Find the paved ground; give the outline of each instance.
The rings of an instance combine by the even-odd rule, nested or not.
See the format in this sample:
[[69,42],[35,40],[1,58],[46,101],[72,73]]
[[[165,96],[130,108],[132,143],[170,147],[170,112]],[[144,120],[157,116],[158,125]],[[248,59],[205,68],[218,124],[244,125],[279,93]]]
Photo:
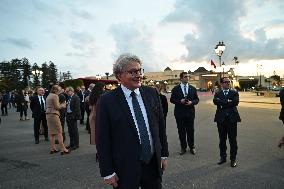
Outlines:
[[[215,112],[215,106],[210,103],[212,96],[208,93],[201,93],[200,96],[201,101],[196,110],[196,142],[197,154],[194,156],[189,153],[183,156],[178,156],[179,146],[175,121],[173,115],[173,107],[171,104],[167,124],[167,129],[170,153],[168,170],[165,172],[163,185],[165,189],[216,188],[239,188],[243,189],[250,188],[265,189],[284,188],[284,151],[277,148],[277,143],[279,139],[284,133],[284,128],[282,124],[278,119],[279,109],[276,109],[275,104],[268,104],[269,107],[263,106],[265,103],[251,103],[250,107],[246,106],[250,103],[240,103],[239,111],[242,118],[242,122],[239,126],[238,135],[238,143],[239,147],[238,158],[238,167],[234,168],[230,167],[229,163],[221,166],[217,165],[218,155],[218,136],[216,127],[212,120]],[[2,117],[2,123],[0,127],[0,189],[21,188],[33,189],[68,188],[91,188],[98,189],[111,188],[104,185],[99,175],[99,169],[98,165],[95,161],[95,147],[90,145],[88,135],[83,126],[80,126],[80,146],[79,150],[73,151],[71,155],[62,156],[58,154],[52,155],[49,154],[49,143],[41,140],[39,145],[33,144],[32,124],[32,120],[20,122],[18,114],[10,110],[9,117]],[[245,95],[241,94],[241,100],[245,100]]]

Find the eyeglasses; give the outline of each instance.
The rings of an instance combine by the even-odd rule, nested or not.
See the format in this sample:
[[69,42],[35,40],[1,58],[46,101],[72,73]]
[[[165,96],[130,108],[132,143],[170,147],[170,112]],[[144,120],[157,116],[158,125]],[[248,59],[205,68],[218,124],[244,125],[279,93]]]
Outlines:
[[142,69],[141,68],[136,70],[133,70],[125,71],[130,74],[134,77],[135,76],[142,75]]
[[227,83],[227,84],[231,82],[229,81],[224,81],[221,83]]

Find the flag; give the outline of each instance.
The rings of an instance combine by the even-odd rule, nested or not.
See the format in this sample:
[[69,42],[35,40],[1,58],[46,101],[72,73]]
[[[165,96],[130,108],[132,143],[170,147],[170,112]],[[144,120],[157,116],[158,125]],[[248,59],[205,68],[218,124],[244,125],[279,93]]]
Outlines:
[[215,67],[213,68],[216,69],[216,66],[214,62],[213,61],[212,59],[211,62],[211,66]]

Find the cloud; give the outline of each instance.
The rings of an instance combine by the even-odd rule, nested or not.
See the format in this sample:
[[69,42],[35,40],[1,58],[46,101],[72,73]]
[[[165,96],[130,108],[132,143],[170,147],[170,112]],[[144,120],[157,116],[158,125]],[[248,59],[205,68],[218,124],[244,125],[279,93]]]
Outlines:
[[83,31],[79,32],[77,32],[74,31],[70,33],[71,43],[72,48],[73,46],[73,51],[65,54],[67,56],[88,57],[93,56],[94,56],[95,52],[97,49],[95,44],[95,40],[93,36],[87,32]]
[[[223,56],[226,60],[230,61],[234,56],[238,56],[241,61],[252,59],[279,59],[284,58],[284,48],[283,37],[271,39],[266,36],[265,28],[261,27],[257,28],[252,31],[248,31],[253,34],[254,40],[246,38],[242,35],[241,21],[245,21],[247,14],[254,7],[246,7],[245,0],[233,0],[229,1],[225,0],[212,0],[204,2],[205,1],[196,1],[178,0],[175,5],[175,9],[165,17],[162,21],[163,24],[170,24],[179,22],[193,24],[197,29],[196,33],[189,32],[184,38],[183,44],[184,44],[188,52],[185,56],[187,61],[207,61],[217,56],[214,53],[214,48],[218,41],[223,40],[227,48],[226,49]],[[271,21],[273,23],[279,23],[280,19],[276,19]],[[257,6],[262,6],[258,4]]]
[[88,20],[93,20],[93,17],[88,11],[84,10],[79,10],[73,9],[72,12],[73,14],[81,18]]
[[136,55],[142,59],[145,71],[150,71],[157,70],[159,67],[159,62],[155,57],[152,40],[152,33],[148,31],[145,25],[141,23],[135,22],[137,23],[134,22],[130,23],[123,23],[115,24],[110,27],[110,32],[114,39],[116,48],[116,52],[113,53],[114,59],[116,59],[120,54],[125,53],[131,53]]
[[21,48],[27,49],[31,49],[33,48],[32,46],[32,42],[29,41],[29,40],[22,38],[15,38],[9,37],[11,38],[7,38],[0,41],[2,41],[13,45]]

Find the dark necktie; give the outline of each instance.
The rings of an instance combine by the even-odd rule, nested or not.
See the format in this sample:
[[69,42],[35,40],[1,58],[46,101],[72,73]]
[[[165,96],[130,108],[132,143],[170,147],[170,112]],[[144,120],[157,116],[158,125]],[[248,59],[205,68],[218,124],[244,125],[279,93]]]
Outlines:
[[45,112],[44,111],[44,106],[43,97],[42,96],[40,97],[41,101],[41,111]]
[[187,91],[186,85],[184,85],[184,94],[186,98],[188,94]]
[[146,126],[144,118],[136,96],[135,92],[132,92],[131,94],[133,107],[135,115],[139,130],[141,143],[142,152],[141,155],[141,160],[146,163],[150,163],[148,162],[150,161],[152,156],[151,152],[151,148],[150,144],[149,135]]

